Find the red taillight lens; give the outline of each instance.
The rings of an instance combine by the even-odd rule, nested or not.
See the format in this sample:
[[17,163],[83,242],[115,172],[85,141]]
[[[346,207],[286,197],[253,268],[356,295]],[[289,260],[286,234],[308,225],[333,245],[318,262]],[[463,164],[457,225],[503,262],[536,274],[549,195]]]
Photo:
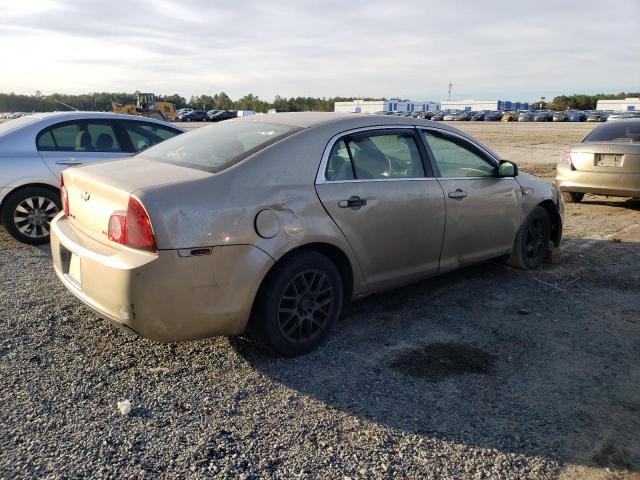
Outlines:
[[155,237],[152,230],[150,218],[138,200],[130,196],[126,216],[126,245],[133,248],[141,249],[151,251],[156,251]]
[[64,184],[64,176],[65,175],[61,174],[61,189],[60,187],[61,195],[61,202],[63,207],[64,215],[69,218],[69,207],[68,192]]
[[108,233],[108,238],[113,241],[129,247],[153,252],[157,250],[155,239],[148,214],[138,200],[130,196],[126,212],[120,211],[113,212],[109,220]]
[[570,151],[562,151],[559,158],[559,163],[562,164],[570,165],[571,163],[571,155]]

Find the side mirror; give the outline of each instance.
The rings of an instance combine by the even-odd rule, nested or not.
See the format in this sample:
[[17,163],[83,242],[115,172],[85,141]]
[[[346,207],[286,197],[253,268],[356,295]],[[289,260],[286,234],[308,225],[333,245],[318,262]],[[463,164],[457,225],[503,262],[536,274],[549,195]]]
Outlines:
[[514,177],[518,175],[519,171],[517,165],[509,161],[501,160],[498,169],[498,177]]

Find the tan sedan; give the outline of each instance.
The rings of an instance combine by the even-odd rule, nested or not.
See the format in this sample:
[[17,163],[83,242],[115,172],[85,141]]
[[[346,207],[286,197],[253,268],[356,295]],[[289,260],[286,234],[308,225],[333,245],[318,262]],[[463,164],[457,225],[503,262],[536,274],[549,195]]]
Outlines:
[[248,327],[276,351],[286,356],[304,353],[318,346],[350,300],[492,258],[503,257],[520,268],[535,268],[544,261],[551,243],[560,244],[563,209],[556,186],[522,173],[472,138],[451,127],[414,118],[317,113],[277,113],[227,121],[181,135],[132,158],[65,170],[62,187],[64,211],[52,222],[52,253],[56,273],[69,290],[103,317],[120,326],[161,342],[243,333]]
[[592,131],[579,143],[571,146],[569,151],[563,152],[558,163],[556,181],[566,202],[580,202],[586,193],[611,196],[640,197],[640,119],[626,119],[603,124]]

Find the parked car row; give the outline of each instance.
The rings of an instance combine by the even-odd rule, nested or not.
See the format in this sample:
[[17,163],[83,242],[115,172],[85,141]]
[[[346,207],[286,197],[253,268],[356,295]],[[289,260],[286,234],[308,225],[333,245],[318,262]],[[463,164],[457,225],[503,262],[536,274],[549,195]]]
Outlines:
[[179,109],[178,112],[177,121],[185,122],[200,121],[202,122],[207,121],[216,122],[236,118],[240,116],[248,116],[256,113],[252,111],[222,110],[197,110],[189,108]]
[[0,112],[0,119],[13,119],[20,118],[24,116],[32,115],[34,113],[32,112]]
[[598,122],[613,121],[626,118],[640,118],[640,112],[628,112],[616,113],[600,111],[582,111],[578,110],[558,111],[538,110],[540,111],[465,111],[411,112],[377,112],[378,114],[427,119],[437,121],[492,121],[515,122]]

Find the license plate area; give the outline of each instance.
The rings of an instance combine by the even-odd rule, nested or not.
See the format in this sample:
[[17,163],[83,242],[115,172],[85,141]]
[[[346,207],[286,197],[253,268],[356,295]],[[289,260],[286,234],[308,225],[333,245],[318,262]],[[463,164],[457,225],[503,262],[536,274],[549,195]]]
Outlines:
[[622,166],[623,155],[611,154],[598,154],[595,158],[595,166],[614,167],[618,167]]
[[77,289],[81,290],[81,261],[80,257],[61,245],[60,248],[60,252],[61,268],[64,275]]

